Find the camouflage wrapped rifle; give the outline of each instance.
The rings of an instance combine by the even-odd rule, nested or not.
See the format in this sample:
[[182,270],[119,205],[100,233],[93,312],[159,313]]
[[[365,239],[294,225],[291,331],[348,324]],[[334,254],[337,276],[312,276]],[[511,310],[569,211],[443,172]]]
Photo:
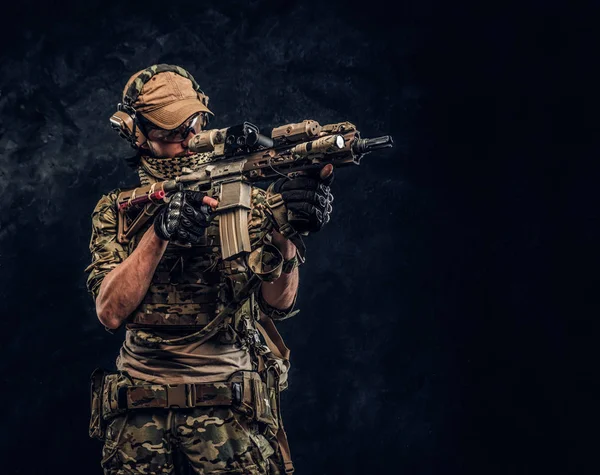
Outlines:
[[169,199],[169,194],[182,188],[203,191],[211,190],[216,199],[207,196],[204,200],[218,212],[223,259],[234,259],[245,255],[251,251],[247,225],[248,211],[250,207],[251,184],[257,182],[272,182],[283,176],[293,176],[319,170],[327,164],[332,164],[334,168],[359,164],[362,157],[370,151],[393,146],[392,136],[363,139],[354,124],[345,122],[321,126],[316,120],[306,120],[299,123],[280,126],[273,129],[269,136],[261,134],[256,126],[248,122],[227,128],[202,131],[191,138],[188,145],[189,151],[208,154],[206,161],[196,170],[183,170],[183,174],[173,179],[123,192],[118,197],[119,221],[118,242],[128,242],[137,231],[156,211],[160,205]]

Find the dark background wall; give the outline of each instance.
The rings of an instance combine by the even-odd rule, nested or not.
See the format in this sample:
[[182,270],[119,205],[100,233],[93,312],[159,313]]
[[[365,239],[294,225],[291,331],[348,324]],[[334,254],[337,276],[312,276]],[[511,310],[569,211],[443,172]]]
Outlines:
[[151,64],[164,62],[187,67],[210,96],[218,128],[248,120],[266,128],[311,117],[323,123],[350,120],[367,136],[393,134],[395,149],[367,156],[361,167],[337,172],[333,222],[308,240],[308,263],[301,269],[300,314],[280,327],[292,351],[291,384],[283,399],[285,421],[299,474],[482,474],[584,473],[589,470],[584,403],[592,400],[590,311],[579,304],[592,302],[593,280],[585,278],[588,259],[584,245],[594,243],[594,173],[583,174],[577,158],[590,153],[598,123],[592,107],[595,58],[586,52],[593,43],[594,13],[568,11],[556,2],[480,4],[410,0],[392,6],[379,0],[311,2],[265,0],[214,2],[68,2],[59,7],[29,0],[6,7],[1,37],[0,110],[0,284],[2,408],[0,473],[99,473],[100,444],[87,438],[88,375],[95,366],[111,367],[124,335],[108,335],[97,321],[84,284],[89,255],[90,213],[102,193],[136,179],[121,159],[131,152],[107,124],[129,75]]

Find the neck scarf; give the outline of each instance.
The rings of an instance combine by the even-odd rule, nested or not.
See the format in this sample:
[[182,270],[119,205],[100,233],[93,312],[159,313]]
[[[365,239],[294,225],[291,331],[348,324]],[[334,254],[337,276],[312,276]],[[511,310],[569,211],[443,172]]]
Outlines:
[[201,165],[212,161],[213,153],[200,153],[189,156],[166,158],[158,158],[147,156],[141,156],[138,171],[142,185],[150,184],[154,182],[168,180],[182,175],[184,167],[194,171],[199,169]]

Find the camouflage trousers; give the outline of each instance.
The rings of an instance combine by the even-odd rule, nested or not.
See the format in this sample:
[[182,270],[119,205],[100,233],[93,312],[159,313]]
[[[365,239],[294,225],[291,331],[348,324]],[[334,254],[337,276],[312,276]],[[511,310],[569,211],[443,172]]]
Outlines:
[[278,475],[282,473],[277,445],[265,437],[257,424],[247,420],[246,416],[227,406],[210,406],[187,409],[159,409],[131,410],[112,419],[107,426],[101,464],[106,475],[137,474],[219,474]]

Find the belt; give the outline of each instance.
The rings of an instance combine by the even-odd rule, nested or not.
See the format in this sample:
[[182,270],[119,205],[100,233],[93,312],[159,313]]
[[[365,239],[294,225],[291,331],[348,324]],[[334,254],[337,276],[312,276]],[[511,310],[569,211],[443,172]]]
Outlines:
[[154,384],[123,386],[118,390],[118,409],[172,408],[192,408],[202,406],[222,406],[239,405],[242,401],[242,384],[238,382],[213,382],[211,383],[203,383],[172,385],[160,385]]

